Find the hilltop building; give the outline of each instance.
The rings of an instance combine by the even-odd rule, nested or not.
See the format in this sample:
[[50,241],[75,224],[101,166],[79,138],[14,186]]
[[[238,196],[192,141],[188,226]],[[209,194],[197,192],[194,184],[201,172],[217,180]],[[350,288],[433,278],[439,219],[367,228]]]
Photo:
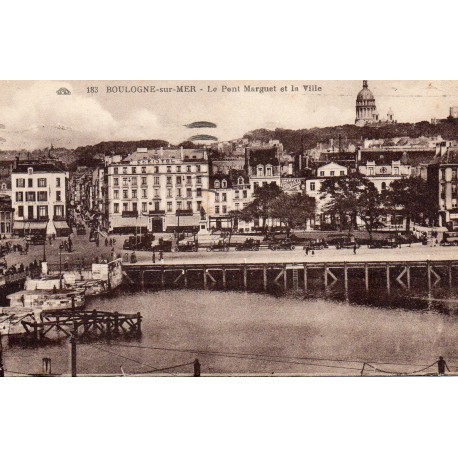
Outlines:
[[357,126],[380,125],[396,123],[392,109],[390,108],[387,114],[387,120],[381,120],[378,113],[374,96],[372,92],[368,87],[368,80],[363,80],[363,87],[359,92],[356,99],[356,116],[355,123]]

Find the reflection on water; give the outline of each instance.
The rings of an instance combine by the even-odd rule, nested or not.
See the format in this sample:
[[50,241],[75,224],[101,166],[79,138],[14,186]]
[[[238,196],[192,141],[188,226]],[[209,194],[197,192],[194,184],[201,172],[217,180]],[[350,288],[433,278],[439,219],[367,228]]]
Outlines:
[[[122,289],[109,296],[90,299],[88,308],[124,312],[141,312],[143,317],[142,336],[135,340],[98,341],[78,344],[78,373],[83,374],[126,374],[151,373],[155,375],[192,374],[192,361],[198,357],[202,365],[202,374],[292,374],[359,375],[365,361],[389,372],[412,372],[436,361],[439,355],[443,355],[453,371],[458,364],[455,348],[458,335],[458,291],[446,289],[435,289],[433,296],[424,291],[393,290],[388,294],[385,288],[362,289],[350,288],[347,293],[340,288],[332,288],[325,291],[311,286],[307,294],[301,291],[282,294],[280,290],[273,290],[268,294],[253,292],[185,290],[143,291]],[[5,341],[5,369],[20,373],[40,373],[43,357],[51,357],[53,373],[68,374],[70,350],[67,339],[34,348],[27,347],[23,341]],[[372,369],[366,367],[365,374],[377,373]],[[183,366],[178,368],[161,370],[175,366]]]

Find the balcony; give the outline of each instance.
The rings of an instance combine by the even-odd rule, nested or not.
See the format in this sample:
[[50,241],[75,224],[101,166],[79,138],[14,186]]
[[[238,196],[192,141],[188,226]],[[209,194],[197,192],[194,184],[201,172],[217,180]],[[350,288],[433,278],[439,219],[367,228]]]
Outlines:
[[191,209],[181,209],[176,210],[176,216],[193,216],[193,210]]
[[138,211],[122,211],[122,217],[138,217]]

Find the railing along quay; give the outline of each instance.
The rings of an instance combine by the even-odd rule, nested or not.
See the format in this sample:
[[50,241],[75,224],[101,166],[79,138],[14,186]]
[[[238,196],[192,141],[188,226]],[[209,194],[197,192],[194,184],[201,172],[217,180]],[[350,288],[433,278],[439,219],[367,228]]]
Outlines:
[[326,288],[340,284],[347,290],[353,285],[363,284],[367,291],[373,286],[385,286],[388,291],[394,287],[409,290],[414,287],[427,286],[428,290],[438,286],[454,286],[458,270],[458,260],[450,261],[428,260],[424,261],[414,260],[415,261],[325,262],[290,262],[274,263],[270,262],[230,263],[159,264],[123,264],[123,272],[126,282],[132,285],[188,288],[235,287],[247,290],[254,283],[261,285],[264,291],[273,286],[277,288],[308,291],[311,281],[316,288],[317,282]]

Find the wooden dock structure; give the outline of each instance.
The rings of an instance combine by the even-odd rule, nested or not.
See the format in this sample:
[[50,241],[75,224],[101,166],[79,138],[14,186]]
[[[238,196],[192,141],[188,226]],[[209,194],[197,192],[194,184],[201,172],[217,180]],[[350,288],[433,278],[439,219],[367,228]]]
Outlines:
[[296,291],[301,290],[306,292],[319,286],[325,289],[339,287],[347,291],[351,288],[364,289],[368,291],[375,286],[386,288],[387,292],[395,288],[408,291],[412,288],[426,289],[430,291],[437,287],[452,287],[457,285],[458,261],[417,261],[329,262],[304,262],[278,263],[266,262],[246,263],[157,264],[134,264],[122,266],[126,284],[144,287],[210,289],[229,289],[250,290],[255,284],[259,289],[267,290],[271,288]]
[[88,311],[59,310],[61,311],[49,311],[41,313],[41,321],[25,320],[21,322],[24,327],[27,335],[33,337],[34,340],[40,340],[54,336],[59,335],[67,337],[86,338],[110,338],[125,335],[140,335],[142,318],[140,313],[132,314],[125,314],[116,312],[96,311],[98,310]]

